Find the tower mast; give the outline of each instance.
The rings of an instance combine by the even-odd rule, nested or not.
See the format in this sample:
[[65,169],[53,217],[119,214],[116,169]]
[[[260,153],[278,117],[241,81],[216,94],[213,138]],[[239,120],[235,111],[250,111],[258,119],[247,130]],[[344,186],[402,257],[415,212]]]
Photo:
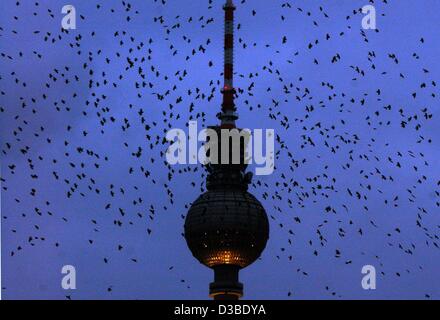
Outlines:
[[223,8],[225,12],[224,33],[224,85],[222,90],[223,100],[221,112],[218,117],[221,121],[221,128],[228,129],[235,128],[235,120],[238,119],[238,115],[234,112],[236,111],[234,100],[235,90],[233,84],[233,66],[234,44],[234,15],[235,7],[232,0],[226,0],[226,3]]

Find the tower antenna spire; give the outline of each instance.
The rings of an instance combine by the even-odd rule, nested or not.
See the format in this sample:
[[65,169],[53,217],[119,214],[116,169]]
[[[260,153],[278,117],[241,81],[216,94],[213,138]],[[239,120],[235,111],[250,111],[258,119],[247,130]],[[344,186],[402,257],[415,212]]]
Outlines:
[[234,15],[235,7],[232,0],[227,0],[223,8],[225,12],[224,33],[224,83],[222,91],[223,97],[222,107],[218,117],[221,121],[221,128],[230,129],[235,127],[235,122],[238,118],[234,102],[235,89],[233,83],[233,66],[234,44]]

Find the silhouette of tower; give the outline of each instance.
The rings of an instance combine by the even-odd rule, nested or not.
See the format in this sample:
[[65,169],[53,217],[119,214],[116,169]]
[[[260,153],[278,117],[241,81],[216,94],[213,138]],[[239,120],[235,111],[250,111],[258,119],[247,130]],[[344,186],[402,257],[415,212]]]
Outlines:
[[[238,164],[232,164],[232,147],[230,142],[224,149],[229,151],[229,164],[224,164],[223,160],[220,164],[208,163],[206,167],[208,173],[206,183],[207,191],[196,199],[189,210],[185,220],[184,233],[188,246],[192,253],[201,263],[214,270],[214,280],[209,287],[210,296],[217,300],[238,300],[243,294],[243,286],[239,281],[239,270],[248,266],[258,259],[265,247],[269,236],[269,224],[265,210],[261,204],[252,194],[247,191],[253,175],[246,171],[247,165],[245,160],[247,140],[240,129],[236,129],[235,122],[238,118],[234,102],[235,92],[233,84],[233,54],[234,12],[235,8],[232,0],[227,0],[225,6],[224,72],[223,101],[221,111],[217,116],[221,122],[220,126],[209,127],[220,137],[222,131],[228,131],[231,135],[230,141],[235,139],[231,137],[239,134],[240,148],[240,160]],[[221,141],[216,146],[218,153],[218,159],[222,159],[223,147]]]

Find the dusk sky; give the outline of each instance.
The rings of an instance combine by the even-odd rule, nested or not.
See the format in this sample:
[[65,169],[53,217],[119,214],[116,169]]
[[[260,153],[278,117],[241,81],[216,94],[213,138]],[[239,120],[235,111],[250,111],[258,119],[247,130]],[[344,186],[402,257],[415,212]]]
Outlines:
[[[216,114],[220,111],[223,64],[223,0],[96,0],[25,0],[5,0],[0,11],[0,99],[2,299],[132,299],[208,299],[208,288],[214,273],[192,257],[183,236],[184,217],[191,203],[205,190],[203,166],[166,164],[164,136],[172,127],[186,130],[188,121],[197,119],[199,129],[219,123]],[[275,129],[275,171],[269,176],[254,176],[250,190],[263,204],[270,220],[270,238],[260,259],[240,273],[245,299],[440,299],[440,137],[439,114],[440,80],[439,0],[390,0],[384,1],[350,0],[326,1],[310,0],[235,0],[235,80],[239,128]],[[373,3],[377,13],[377,30],[363,30],[361,7]],[[61,31],[62,7],[69,4],[76,8],[76,30]],[[367,264],[377,268],[376,290],[363,290],[361,268]],[[63,290],[61,268],[69,264],[76,268],[76,290]]]

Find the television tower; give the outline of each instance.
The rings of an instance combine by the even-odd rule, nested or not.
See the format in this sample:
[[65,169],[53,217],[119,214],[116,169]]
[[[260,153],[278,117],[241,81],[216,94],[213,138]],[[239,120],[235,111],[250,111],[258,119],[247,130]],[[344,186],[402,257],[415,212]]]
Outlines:
[[[239,270],[248,266],[258,259],[265,247],[269,236],[269,223],[264,207],[248,190],[252,177],[251,172],[246,172],[247,164],[245,159],[247,140],[240,141],[240,164],[231,164],[231,145],[228,146],[230,160],[228,164],[217,164],[209,163],[205,166],[208,172],[206,183],[207,191],[196,199],[189,210],[185,220],[184,233],[187,244],[193,255],[204,265],[214,270],[214,280],[209,287],[209,295],[216,300],[237,300],[243,296],[243,284],[239,282]],[[233,53],[234,13],[235,7],[232,0],[227,0],[223,8],[225,13],[224,62],[224,85],[222,89],[223,101],[221,111],[217,116],[220,120],[220,126],[209,127],[217,132],[218,138],[225,129],[232,134],[240,134],[241,130],[236,128],[235,122],[238,118],[234,102],[235,91],[233,84]],[[220,140],[217,145],[218,159],[221,159],[222,148]]]

